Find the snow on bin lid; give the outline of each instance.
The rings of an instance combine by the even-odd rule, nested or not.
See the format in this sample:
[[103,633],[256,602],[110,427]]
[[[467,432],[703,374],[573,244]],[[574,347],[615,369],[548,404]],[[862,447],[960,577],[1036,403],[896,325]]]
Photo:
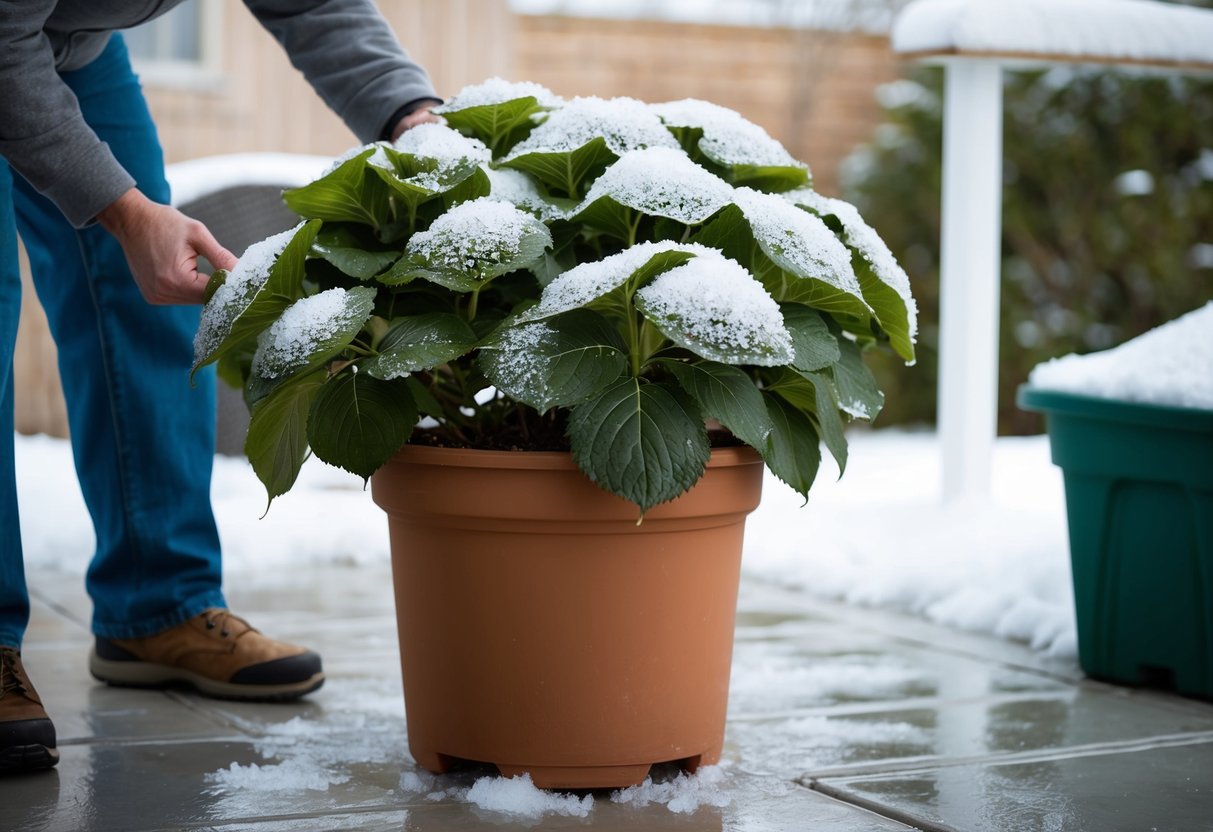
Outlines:
[[1112,349],[1081,356],[1073,354],[1037,365],[1030,374],[1029,383],[1033,389],[1167,406],[1213,410],[1213,301],[1204,306]]
[[894,52],[923,57],[955,55],[1049,61],[1137,64],[1213,71],[1213,10],[1140,0],[918,0],[909,4],[894,21],[891,37]]
[[333,163],[333,157],[325,156],[283,153],[242,153],[202,157],[172,164],[166,167],[166,173],[171,189],[173,206],[187,205],[212,194],[237,186],[260,185],[277,186],[285,189],[304,186],[317,178]]

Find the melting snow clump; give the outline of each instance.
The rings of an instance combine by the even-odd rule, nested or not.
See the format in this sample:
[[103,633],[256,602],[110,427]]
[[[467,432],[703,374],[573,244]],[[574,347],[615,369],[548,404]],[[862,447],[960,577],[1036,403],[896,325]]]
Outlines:
[[724,787],[728,778],[719,766],[703,766],[693,775],[680,771],[674,779],[663,782],[656,782],[650,776],[641,784],[612,792],[611,802],[641,808],[654,803],[663,804],[672,812],[682,814],[691,814],[703,806],[723,808],[730,804],[731,798]]
[[667,217],[688,225],[701,223],[729,203],[734,195],[731,186],[693,162],[679,149],[657,147],[626,152],[594,182],[581,208],[588,206],[600,198],[608,196],[621,204],[647,214]]
[[493,77],[479,84],[464,86],[450,102],[432,110],[437,114],[452,112],[479,106],[489,106],[527,97],[534,97],[540,105],[547,108],[559,107],[563,103],[561,98],[540,84],[529,82],[510,82],[498,77]]
[[1213,301],[1204,306],[1112,349],[1082,356],[1070,355],[1038,365],[1030,374],[1029,381],[1034,388],[1096,397],[1159,405],[1213,410]]
[[671,339],[706,358],[722,362],[777,366],[793,361],[792,341],[777,304],[762,285],[740,265],[722,257],[697,257],[682,265],[663,273],[637,293],[647,315],[663,324],[661,328]]
[[561,153],[575,151],[601,135],[611,151],[620,156],[631,150],[655,147],[679,148],[678,143],[654,113],[643,102],[630,98],[615,98],[608,100],[592,97],[574,99],[553,113],[510,153],[509,159],[532,153]]
[[204,778],[213,788],[232,791],[249,791],[272,794],[287,791],[326,791],[331,786],[345,783],[350,780],[350,774],[333,772],[304,758],[292,758],[278,764],[259,765],[255,762],[245,766],[234,762],[228,768],[209,773]]
[[796,160],[782,145],[759,126],[749,121],[733,110],[697,99],[686,99],[650,106],[669,127],[701,128],[704,132],[698,146],[710,159],[724,165],[745,165],[807,168],[804,164]]

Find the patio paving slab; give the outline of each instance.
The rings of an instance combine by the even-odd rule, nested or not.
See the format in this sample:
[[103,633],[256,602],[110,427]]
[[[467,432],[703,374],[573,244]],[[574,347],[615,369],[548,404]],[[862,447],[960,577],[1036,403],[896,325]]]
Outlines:
[[439,777],[435,799],[400,780],[416,770],[408,753],[388,568],[334,565],[250,582],[228,581],[232,607],[268,633],[311,646],[323,654],[328,682],[300,703],[266,705],[208,700],[187,692],[108,688],[93,682],[86,670],[88,602],[77,578],[50,571],[30,574],[35,604],[24,656],[60,733],[62,761],[52,772],[0,780],[1,829],[76,832],[411,830],[591,829],[861,832],[1060,829],[1069,832],[1172,829],[1213,831],[1213,704],[1085,680],[1072,660],[1050,658],[1021,645],[945,629],[897,614],[827,603],[746,577],[742,583],[725,751],[717,790],[688,815],[656,802],[643,807],[613,803],[610,793],[597,793],[588,817],[514,816],[469,804],[465,792],[486,769]]

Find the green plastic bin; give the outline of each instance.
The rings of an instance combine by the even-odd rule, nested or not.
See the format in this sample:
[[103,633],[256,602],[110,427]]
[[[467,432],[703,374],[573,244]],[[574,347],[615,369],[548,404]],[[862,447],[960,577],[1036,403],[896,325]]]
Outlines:
[[1123,684],[1163,687],[1188,695],[1213,699],[1213,411],[1142,404],[1039,390],[1026,386],[1019,388],[1018,403],[1023,409],[1044,413],[1053,459],[1064,475],[1081,667],[1089,676]]

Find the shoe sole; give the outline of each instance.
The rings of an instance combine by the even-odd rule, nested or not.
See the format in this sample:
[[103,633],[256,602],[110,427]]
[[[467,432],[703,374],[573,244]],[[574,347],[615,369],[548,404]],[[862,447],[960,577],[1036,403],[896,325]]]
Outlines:
[[0,750],[0,773],[30,772],[54,767],[60,760],[59,750],[39,744],[10,746]]
[[316,690],[322,686],[325,680],[324,672],[316,673],[308,679],[293,683],[276,685],[260,685],[238,684],[214,680],[183,669],[139,661],[119,661],[103,659],[94,651],[90,654],[89,669],[94,678],[111,686],[146,688],[161,688],[185,685],[207,697],[229,700],[271,702],[291,701]]

